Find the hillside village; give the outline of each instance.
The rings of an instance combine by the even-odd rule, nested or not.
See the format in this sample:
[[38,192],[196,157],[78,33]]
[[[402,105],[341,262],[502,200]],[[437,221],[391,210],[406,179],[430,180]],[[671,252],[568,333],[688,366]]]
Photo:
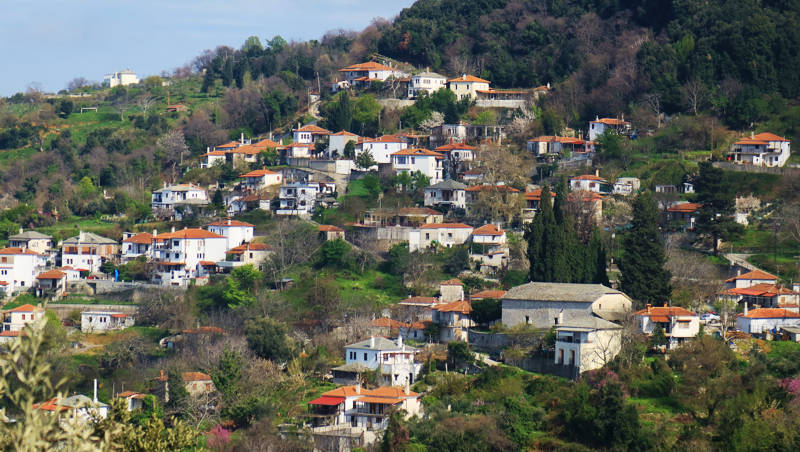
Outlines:
[[[796,97],[776,91],[744,105],[764,111],[746,121],[739,105],[717,108],[732,81],[697,93],[686,80],[683,108],[672,107],[655,72],[646,72],[652,90],[626,105],[603,99],[597,89],[580,93],[573,76],[526,79],[491,62],[433,64],[412,51],[417,34],[406,30],[418,6],[403,11],[394,25],[377,23],[360,34],[329,35],[311,44],[249,38],[240,50],[218,48],[168,75],[141,77],[129,69],[111,73],[99,84],[76,82],[60,93],[27,92],[0,100],[0,171],[6,176],[0,201],[0,292],[2,299],[3,392],[2,420],[9,432],[33,418],[63,448],[77,448],[81,430],[100,449],[110,441],[134,451],[136,435],[162,437],[165,450],[666,450],[791,450],[797,447],[800,352],[800,160],[792,148],[798,126]],[[21,441],[10,433],[2,446],[12,449]],[[13,368],[37,374],[26,382]]]

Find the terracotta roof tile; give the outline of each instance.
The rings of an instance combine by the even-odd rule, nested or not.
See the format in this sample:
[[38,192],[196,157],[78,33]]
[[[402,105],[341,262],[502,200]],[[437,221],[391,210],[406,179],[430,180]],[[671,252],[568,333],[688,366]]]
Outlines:
[[152,244],[153,236],[151,233],[143,232],[145,233],[140,233],[123,240],[123,243],[148,244]]
[[487,224],[472,231],[472,235],[482,235],[501,236],[505,234],[505,231],[499,228],[493,224]]
[[202,381],[211,380],[211,377],[207,374],[200,372],[185,372],[181,375],[184,382],[197,381]]
[[778,280],[777,276],[775,276],[760,270],[754,270],[738,276],[730,278],[725,282],[732,282],[738,280]]
[[761,308],[749,310],[748,314],[740,314],[740,317],[755,319],[764,318],[800,318],[800,313],[793,312],[786,309],[774,308]]

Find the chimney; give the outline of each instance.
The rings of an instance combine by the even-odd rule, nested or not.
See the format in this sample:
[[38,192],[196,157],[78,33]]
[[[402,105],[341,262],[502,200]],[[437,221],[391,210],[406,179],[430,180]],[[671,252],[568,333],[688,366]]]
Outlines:
[[748,314],[748,304],[745,300],[743,312],[745,316]]
[[409,395],[410,393],[410,385],[408,377],[405,381],[404,393],[405,395]]
[[754,133],[752,130],[750,136],[752,140],[754,137]]
[[227,225],[230,226],[231,224],[231,220],[229,217],[227,220]]
[[155,227],[152,231],[152,235],[154,239],[158,234],[157,228],[156,230]]
[[621,116],[621,120],[624,121],[624,113],[622,113]]
[[244,135],[242,131],[240,140],[241,144],[244,144]]
[[462,80],[466,80],[466,76],[467,78],[466,74],[462,74]]
[[651,306],[652,308],[651,304],[647,304],[646,307],[648,315],[651,311]]
[[403,347],[403,340],[402,335],[398,334],[397,345],[399,347]]
[[370,348],[374,348],[375,346],[375,340],[374,336],[371,336],[370,339]]
[[792,287],[792,291],[796,293],[800,292],[800,283],[795,282]]
[[595,176],[599,177],[599,169],[596,169],[595,172]]
[[564,321],[564,316],[563,309],[559,312],[558,317],[558,323],[559,325],[563,325]]
[[23,233],[23,229],[21,226],[19,229],[19,234],[22,234]]
[[83,242],[85,237],[85,233],[81,230],[80,232],[79,230],[79,242]]
[[355,390],[356,394],[361,394],[361,385],[360,381],[355,384]]
[[98,387],[98,385],[96,377],[93,382],[94,392],[93,396],[93,400],[96,404],[98,401],[97,393]]
[[551,87],[550,82],[549,81],[546,85],[548,89],[548,91]]
[[176,229],[174,225],[172,226],[171,227],[171,233],[174,233]]

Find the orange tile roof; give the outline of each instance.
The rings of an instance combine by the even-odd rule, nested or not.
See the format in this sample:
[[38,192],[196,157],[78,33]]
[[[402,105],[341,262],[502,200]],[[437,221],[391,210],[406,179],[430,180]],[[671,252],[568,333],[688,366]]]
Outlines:
[[360,63],[354,64],[345,68],[339,70],[339,72],[348,72],[371,71],[394,71],[395,69],[385,65],[376,62],[370,61],[371,62]]
[[772,133],[768,132],[763,132],[765,133],[760,133],[753,136],[754,139],[757,139],[767,141],[780,141],[788,142],[792,141],[784,137],[781,137]]
[[204,260],[202,260],[198,263],[202,266],[215,266],[217,265],[216,262],[212,261]]
[[203,381],[212,380],[209,375],[201,372],[185,372],[181,375],[184,382],[197,381]]
[[0,249],[0,255],[40,255],[40,254],[31,250],[18,247],[8,247],[6,248]]
[[210,152],[202,154],[202,157],[211,156],[223,156],[227,155],[228,152],[224,151],[210,151]]
[[660,316],[665,317],[688,316],[696,316],[698,315],[684,308],[680,307],[666,306],[660,307],[652,307],[641,310],[635,313],[636,315],[645,316]]
[[202,229],[190,228],[186,228],[179,231],[160,234],[156,237],[157,240],[180,239],[194,239],[217,238],[224,238],[226,237]]
[[46,279],[48,280],[51,279],[61,279],[65,277],[66,275],[67,274],[59,270],[48,270],[50,271],[42,272],[35,278],[44,280]]
[[570,180],[590,180],[606,182],[605,179],[595,175],[588,174],[586,175],[582,175],[570,178]]
[[505,295],[506,291],[502,290],[484,290],[471,295],[469,299],[501,299]]
[[335,133],[334,133],[330,135],[337,136],[349,136],[358,137],[359,135],[343,130],[342,131]]
[[462,150],[474,150],[477,148],[461,143],[457,143],[453,142],[436,148],[436,151],[441,151]]
[[754,139],[750,138],[745,138],[737,141],[733,144],[740,145],[767,145],[768,143],[767,141]]
[[343,229],[333,225],[319,225],[317,229],[321,232],[344,232],[344,230]]
[[[542,189],[538,189],[531,191],[527,191],[525,192],[525,196],[526,200],[541,200]],[[557,194],[551,191],[550,193],[552,198],[550,199],[555,198],[556,195]]]
[[468,314],[472,312],[471,303],[465,300],[461,300],[439,305],[433,307],[434,310],[441,312],[459,312],[463,314]]
[[119,394],[118,392],[117,397],[123,398],[127,398],[142,399],[145,397],[145,394],[140,393],[132,391],[125,391],[120,393]]
[[428,224],[421,225],[419,229],[462,229],[467,228],[472,229],[472,227],[462,223],[426,223]]
[[732,282],[738,280],[773,280],[777,281],[778,277],[759,270],[754,270],[738,276],[730,278],[725,282]]
[[237,141],[233,141],[214,147],[217,149],[224,149],[240,147],[241,143]]
[[241,245],[240,245],[231,249],[227,251],[227,254],[242,254],[246,251],[265,251],[270,249],[269,245],[261,243],[246,243]]
[[776,308],[760,308],[758,309],[753,309],[748,312],[748,314],[739,314],[740,317],[756,319],[763,318],[800,318],[800,313],[793,312],[786,309]]
[[485,235],[500,236],[506,233],[505,231],[499,228],[493,224],[487,224],[472,231],[472,235]]
[[455,278],[452,279],[440,282],[440,285],[452,285],[461,286],[464,284],[459,279]]
[[254,225],[249,223],[236,220],[228,219],[223,219],[208,224],[207,226],[230,227],[254,227]]
[[382,317],[377,319],[376,319],[371,322],[371,326],[375,327],[386,328],[391,328],[393,329],[406,327],[410,326],[408,324],[391,319],[387,317]]
[[692,213],[697,211],[702,208],[702,204],[696,203],[683,203],[681,204],[677,204],[668,208],[667,211],[670,212],[675,212]]
[[572,137],[550,136],[541,136],[528,140],[528,142],[556,142],[572,144],[583,144],[587,143],[584,140]]
[[410,397],[415,397],[419,395],[418,393],[409,390],[409,394],[405,394],[405,391],[403,387],[396,386],[394,387],[380,387],[373,389],[367,391],[369,396],[384,397],[393,397],[397,398]]
[[432,297],[412,296],[414,297],[409,297],[401,300],[397,303],[404,304],[426,304],[430,305],[434,304],[438,302],[438,298]]
[[395,156],[432,156],[438,159],[442,159],[444,158],[443,154],[425,149],[419,148],[415,149],[403,149],[390,155]]
[[252,146],[260,148],[275,148],[279,146],[280,146],[280,144],[269,139],[263,139],[252,145]]
[[590,122],[601,123],[608,125],[624,125],[629,124],[629,122],[614,118],[600,118],[600,119]]
[[38,403],[33,404],[33,409],[41,410],[46,411],[64,411],[68,410],[68,407],[58,404],[59,399],[57,397],[51,399],[44,402]]
[[311,125],[306,125],[298,129],[294,129],[293,132],[310,132],[313,134],[330,134],[330,131],[327,130],[318,126],[310,124]]
[[25,304],[18,307],[11,309],[5,312],[28,312],[41,311],[42,309],[34,306],[30,304]]
[[356,396],[363,394],[368,391],[362,388],[358,393],[355,386],[343,386],[323,393],[320,395],[325,396],[351,397]]
[[151,244],[154,236],[150,233],[144,232],[145,233],[140,233],[132,236],[124,240],[123,239],[123,243],[150,244]]
[[447,80],[448,83],[456,83],[460,82],[463,83],[472,82],[487,83],[491,83],[490,81],[479,78],[472,75],[465,75],[460,77]]

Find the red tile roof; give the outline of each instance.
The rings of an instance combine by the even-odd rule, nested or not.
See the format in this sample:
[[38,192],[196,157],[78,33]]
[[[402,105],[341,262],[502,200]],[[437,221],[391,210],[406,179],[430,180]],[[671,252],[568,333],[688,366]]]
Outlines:
[[8,247],[6,248],[0,249],[0,255],[40,255],[40,254],[31,250],[25,248],[25,249],[18,247]]
[[449,84],[450,83],[454,83],[462,82],[460,83],[472,82],[487,83],[491,83],[490,81],[479,78],[472,75],[464,75],[460,77],[447,80]]
[[[527,191],[525,192],[525,196],[526,200],[541,200],[542,190],[543,189],[538,189],[531,191]],[[557,194],[551,191],[550,193],[552,198],[550,199],[555,198],[556,195]]]
[[34,306],[30,304],[25,304],[18,307],[11,309],[5,312],[28,312],[41,311],[42,309]]
[[457,143],[453,142],[436,148],[436,151],[441,151],[462,150],[474,150],[477,148],[461,143]]
[[760,308],[758,309],[753,309],[748,312],[748,314],[739,314],[740,317],[756,319],[767,318],[800,318],[800,313],[793,312],[786,309],[774,308]]
[[505,295],[506,291],[502,290],[484,290],[471,295],[470,299],[474,300],[479,299],[501,299]]
[[786,137],[781,137],[772,133],[765,132],[763,133],[757,134],[750,137],[746,137],[739,140],[734,144],[745,145],[765,145],[769,142],[788,142],[792,141],[785,138]]
[[391,319],[387,317],[382,317],[377,319],[376,319],[371,322],[371,326],[375,327],[396,329],[406,327],[408,327],[408,324]]
[[455,278],[452,279],[440,282],[440,286],[443,285],[450,285],[461,286],[464,284],[459,279]]
[[349,136],[358,137],[358,135],[344,130],[341,131],[330,135],[337,136]]
[[344,230],[343,229],[333,225],[319,225],[317,229],[321,232],[344,232]]
[[182,230],[174,232],[159,234],[156,238],[157,240],[180,239],[194,239],[217,238],[225,238],[224,236],[201,229],[191,228],[187,228]]
[[502,236],[506,232],[493,224],[487,224],[476,229],[471,233],[474,235],[481,235]]
[[702,208],[702,204],[696,203],[684,203],[680,204],[677,204],[670,207],[666,210],[669,212],[692,213],[697,211]]
[[154,236],[150,233],[144,232],[145,233],[140,233],[132,236],[122,241],[124,243],[147,244],[151,244]]
[[[664,306],[662,307],[650,307],[636,312],[636,315],[653,317],[654,316],[661,317],[692,316],[696,316],[698,315],[682,307]],[[652,321],[658,321],[657,319]]]
[[240,245],[231,249],[227,251],[227,254],[242,254],[246,251],[265,251],[270,249],[269,245],[261,243],[246,243],[241,245]]
[[438,302],[438,298],[434,297],[412,296],[414,297],[409,297],[401,300],[397,303],[404,304],[423,304],[430,305],[434,304]]
[[372,71],[394,71],[395,69],[385,65],[375,62],[367,62],[354,64],[339,70],[339,72],[349,72]]
[[438,159],[444,159],[443,154],[425,149],[417,148],[419,149],[403,149],[390,155],[394,156],[432,156]]
[[725,282],[732,282],[738,280],[773,280],[777,281],[778,277],[759,270],[754,270],[729,279]]
[[421,225],[419,229],[462,229],[467,228],[472,229],[472,227],[462,223],[426,223],[428,224]]
[[35,278],[43,280],[58,279],[63,279],[67,274],[59,270],[50,270],[41,273]]
[[200,372],[185,372],[181,375],[184,382],[199,381],[204,381],[211,380],[211,377],[207,374]]
[[261,170],[255,170],[239,176],[239,177],[244,178],[249,178],[262,177],[266,175],[271,175],[280,174],[280,173],[269,170],[263,169],[259,169]]
[[600,119],[590,122],[601,123],[608,125],[624,125],[629,124],[629,122],[614,118],[600,118]]
[[228,227],[254,227],[254,225],[249,223],[236,220],[228,219],[222,219],[208,224],[207,226]]
[[472,312],[471,303],[465,300],[461,300],[448,303],[437,305],[432,308],[435,310],[441,312],[458,312],[464,314],[468,314]]
[[262,148],[275,148],[279,146],[280,146],[280,144],[272,140],[268,139],[264,139],[257,142],[252,145],[253,147]]
[[570,178],[570,180],[589,180],[600,181],[605,182],[605,179],[595,175],[587,174],[589,175],[582,175]]
[[293,132],[310,132],[313,134],[330,134],[330,131],[315,125],[306,125],[298,129],[294,129]]

